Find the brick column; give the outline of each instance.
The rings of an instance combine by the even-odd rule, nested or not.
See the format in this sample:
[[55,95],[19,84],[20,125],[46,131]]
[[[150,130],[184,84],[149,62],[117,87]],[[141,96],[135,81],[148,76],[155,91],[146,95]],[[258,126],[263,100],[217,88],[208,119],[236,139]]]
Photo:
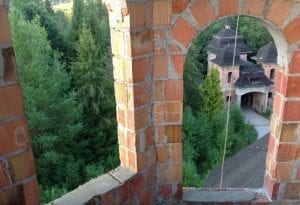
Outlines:
[[7,12],[8,14],[8,1],[4,0],[0,0],[0,26],[1,30],[0,37],[0,204],[3,205],[18,204],[35,205],[39,204],[39,192],[34,159],[30,143],[30,138],[26,120],[24,113],[23,100],[21,90],[18,81],[14,51],[12,47],[11,35],[9,29]]
[[292,199],[300,199],[299,189],[300,191],[300,166],[299,162],[300,156],[300,148],[299,143],[300,137],[299,132],[300,110],[300,79],[299,75],[300,71],[300,50],[295,50],[292,56],[292,60],[289,66],[289,69],[282,70],[278,70],[276,76],[276,83],[275,94],[271,127],[271,132],[267,157],[266,169],[265,186],[267,189],[271,198],[279,200]]

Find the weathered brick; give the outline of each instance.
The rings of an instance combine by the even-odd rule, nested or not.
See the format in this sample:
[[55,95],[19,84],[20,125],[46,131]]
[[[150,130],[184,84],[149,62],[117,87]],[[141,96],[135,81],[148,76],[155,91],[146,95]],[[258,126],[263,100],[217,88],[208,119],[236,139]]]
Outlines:
[[270,7],[267,15],[266,18],[275,24],[281,26],[284,21],[287,17],[292,7],[292,1],[280,0],[273,0]]
[[299,199],[300,197],[300,183],[287,183],[285,189],[285,191],[283,197],[285,199]]
[[154,106],[154,123],[157,125],[162,124],[164,121],[164,105],[161,103],[155,103]]
[[151,128],[147,128],[145,132],[146,145],[146,149],[147,149],[153,146],[154,144],[155,138],[155,134],[154,129],[152,126]]
[[133,152],[129,150],[127,150],[127,161],[128,159],[127,165],[128,167],[135,171],[137,171],[137,156],[136,152]]
[[130,27],[131,29],[140,28],[144,28],[146,25],[146,18],[145,7],[145,3],[141,3],[137,2],[138,3],[133,3],[129,4],[128,9],[129,9],[130,19]]
[[295,76],[289,76],[287,79],[287,83],[286,94],[285,92],[286,97],[300,97],[300,77],[297,76],[293,77]]
[[190,9],[193,15],[197,21],[199,26],[202,27],[206,26],[208,23],[215,19],[215,16],[214,11],[212,5],[211,5],[209,0],[202,0],[197,2],[190,7]]
[[[101,204],[106,205],[118,205],[118,194],[115,193],[119,190],[114,189],[116,190],[112,190],[101,195]],[[98,203],[94,204],[96,205]]]
[[168,44],[168,48],[171,53],[176,53],[181,52],[181,49],[178,45],[174,44],[170,44],[169,46]]
[[280,144],[279,143],[276,157],[276,161],[279,162],[285,162],[289,161],[294,160],[296,159],[298,146],[295,144]]
[[137,167],[138,171],[143,171],[154,165],[156,162],[156,149],[152,148],[149,149],[143,152],[138,153],[137,158],[137,163],[138,161]]
[[163,78],[167,76],[167,56],[163,55],[157,55],[155,56],[154,65],[154,72],[153,74],[154,78]]
[[38,184],[37,179],[34,180],[25,184],[23,184],[23,190],[25,201],[26,204],[35,205],[39,205],[40,203],[40,199],[39,188]]
[[154,190],[153,190],[150,188],[147,189],[143,191],[142,191],[140,199],[140,204],[147,205],[152,205],[156,203],[154,203],[153,194]]
[[156,139],[156,144],[158,145],[162,145],[166,143],[166,142],[165,138],[166,140],[165,133],[165,127],[167,126],[157,126],[155,127]]
[[119,145],[119,157],[121,164],[122,165],[128,167],[127,152],[127,151],[126,147],[122,146]]
[[1,205],[20,205],[25,203],[24,201],[24,197],[22,192],[22,188],[20,184],[19,186],[14,187],[8,190],[0,192],[0,201]]
[[166,55],[167,53],[167,47],[168,49],[167,44],[168,40],[167,39],[167,32],[164,30],[154,30],[154,38],[155,48],[154,52],[156,56],[159,55]]
[[174,164],[172,165],[160,165],[159,168],[159,174],[158,172],[159,183],[161,183],[165,184],[169,182],[180,182],[181,184],[182,176],[182,164]]
[[141,174],[137,174],[133,179],[131,184],[133,192],[134,193],[140,193],[143,188],[145,184],[145,179],[143,175]]
[[165,97],[164,99],[168,101],[182,101],[183,97],[183,81],[181,80],[166,80],[165,83]]
[[182,18],[180,16],[176,21],[173,28],[172,27],[172,32],[173,38],[179,42],[184,46],[186,47],[190,44],[192,40],[196,35],[197,33],[195,29],[187,22]]
[[287,121],[300,121],[300,114],[299,116],[300,110],[300,101],[286,101],[288,102],[284,102],[283,109],[282,120]]
[[279,162],[271,161],[273,160],[269,158],[268,159],[269,155],[267,155],[267,161],[269,160],[270,162],[270,164],[267,163],[267,169],[269,172],[272,178],[275,179],[280,182],[281,181],[287,181],[291,180],[292,168],[292,163],[290,162]]
[[34,161],[33,154],[31,149],[28,150],[16,156],[12,157],[8,159],[9,165],[9,167],[11,171],[11,175],[14,182],[17,182],[26,178],[32,176],[36,174],[35,162]]
[[172,184],[166,184],[162,185],[158,185],[159,194],[163,199],[167,199],[171,197],[172,191]]
[[0,159],[0,189],[5,187],[8,186],[9,182],[7,172],[8,171],[5,166],[4,161],[3,163]]
[[[287,42],[288,40],[289,44],[291,44],[295,43],[300,40],[300,17],[297,18],[293,20],[288,24],[284,30],[284,34],[287,39]],[[279,14],[278,16],[280,16]]]
[[25,119],[19,119],[21,120],[12,121],[2,124],[0,124],[0,143],[1,141],[0,155],[7,154],[13,151],[15,151],[21,148],[23,148],[29,145],[30,140],[29,133],[26,121]]
[[7,44],[11,43],[11,36],[9,28],[8,19],[8,10],[6,6],[0,6],[0,25],[1,31],[0,40],[0,44]]
[[5,119],[11,117],[24,115],[24,111],[23,102],[21,91],[19,85],[14,85],[10,86],[4,87],[0,89],[0,119]]
[[176,73],[179,78],[182,78],[183,77],[184,61],[184,56],[180,55],[174,55],[173,57],[172,55],[172,60],[174,67]]
[[293,52],[291,61],[289,65],[289,73],[293,74],[296,73],[300,73],[300,50],[297,50]]
[[114,86],[115,92],[115,96],[116,102],[119,106],[119,104],[123,105],[127,105],[127,87],[125,83],[116,82],[115,80]]
[[147,104],[149,100],[149,84],[147,83],[143,83],[141,84],[134,85],[132,86],[128,86],[127,98],[128,100],[128,107],[131,108],[136,108],[142,106],[147,105]]
[[129,77],[128,75],[128,82],[131,82],[136,83],[145,81],[147,77],[147,69],[149,65],[149,60],[146,58],[140,58],[138,59],[134,59],[132,63],[132,72],[129,71],[130,75]]
[[160,26],[169,25],[171,22],[171,16],[172,12],[171,11],[172,7],[171,2],[170,0],[154,0],[153,5],[153,25],[156,26]]
[[282,97],[277,94],[275,94],[273,102],[273,113],[277,114],[278,118],[280,118],[281,120],[282,116],[282,107],[283,101]]
[[191,0],[175,0],[177,1],[172,1],[172,12],[176,14],[177,14],[183,11],[187,6],[190,1]]
[[146,177],[147,183],[147,185],[148,187],[154,184],[156,180],[156,165],[151,166],[149,169],[148,169]]
[[163,145],[165,146],[158,146],[157,149],[157,161],[160,163],[167,163],[169,161],[170,157],[169,146],[167,145]]
[[171,150],[170,160],[173,162],[177,163],[181,163],[182,161],[182,144],[174,144],[176,145],[172,145],[170,146]]
[[271,135],[269,138],[268,149],[268,153],[272,155],[274,158],[277,150],[277,146],[278,146],[275,138]]
[[146,128],[148,123],[148,108],[146,107],[142,107],[144,108],[141,108],[133,110],[127,110],[127,114],[126,118],[127,122],[126,123],[127,127],[133,130],[138,130],[144,128]]
[[118,57],[122,57],[123,56],[125,52],[124,41],[125,41],[124,37],[124,33],[120,31],[117,31],[113,30],[112,32],[111,30],[110,36],[111,34],[112,50],[112,54]]
[[162,101],[164,97],[164,81],[162,80],[156,80],[154,81],[155,87],[154,86],[155,91],[154,89],[155,95],[155,101]]
[[237,14],[239,9],[239,4],[238,0],[219,0],[219,16],[224,16]]
[[165,126],[165,133],[167,138],[167,142],[170,143],[182,143],[182,126],[180,125],[167,125],[169,126]]
[[288,76],[286,75],[282,72],[278,70],[277,70],[276,74],[276,78],[275,89],[276,91],[282,94],[285,94],[287,89],[287,86]]
[[[132,33],[131,36],[131,55],[135,57],[135,56],[139,56],[153,53],[154,49],[153,36],[153,32],[150,30],[146,30],[136,33]],[[124,42],[121,43],[124,44]]]
[[282,142],[295,142],[297,139],[298,128],[298,124],[296,123],[289,123],[287,124],[282,124],[280,129],[281,129],[279,133],[278,131],[278,139]]
[[164,111],[165,121],[168,123],[181,123],[182,121],[182,111],[183,107],[182,102],[174,102],[172,103],[168,103],[164,104]]
[[268,174],[266,174],[264,180],[264,187],[266,188],[267,192],[268,193],[270,198],[273,200],[275,200],[277,197],[278,192],[279,188],[279,183],[274,181]]
[[245,8],[244,6],[243,12],[246,14],[257,16],[258,16],[262,15],[265,4],[266,1],[264,0],[245,0],[245,4],[244,2]]

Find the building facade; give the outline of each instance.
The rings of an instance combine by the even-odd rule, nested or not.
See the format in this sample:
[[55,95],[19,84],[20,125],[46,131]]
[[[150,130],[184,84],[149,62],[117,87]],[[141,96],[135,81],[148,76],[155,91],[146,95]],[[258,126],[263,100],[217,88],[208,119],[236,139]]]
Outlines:
[[[236,38],[236,32],[232,28],[230,20],[228,18],[225,23],[225,27],[218,32],[209,43],[207,47],[208,59],[208,72],[214,67],[217,68],[220,74],[221,87],[224,94],[224,102],[238,103],[238,105],[251,107],[258,112],[264,112],[267,108],[271,108],[273,103],[274,89],[275,70],[277,66],[277,51],[273,42],[270,43],[264,46],[258,51],[257,55],[251,58],[253,61],[248,61],[248,55],[253,52],[244,42],[244,38],[238,34]],[[235,41],[236,43],[236,49],[235,46]]]

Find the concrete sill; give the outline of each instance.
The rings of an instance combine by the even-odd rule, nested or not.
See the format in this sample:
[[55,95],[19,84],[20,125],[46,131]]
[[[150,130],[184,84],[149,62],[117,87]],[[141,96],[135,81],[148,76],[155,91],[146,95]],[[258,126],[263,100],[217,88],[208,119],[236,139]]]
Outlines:
[[108,173],[91,180],[84,184],[80,186],[76,189],[66,194],[60,198],[53,201],[47,205],[81,205],[85,204],[89,201],[94,199],[97,203],[98,198],[96,197],[109,192],[117,188],[133,177],[137,174],[122,166],[119,167],[112,171]]
[[183,200],[186,204],[190,205],[199,204],[225,204],[223,203],[230,204],[240,203],[245,204],[251,202],[254,204],[267,204],[271,201],[267,196],[266,192],[264,188],[255,189],[247,188],[227,188],[223,189],[209,188],[193,188],[185,187],[183,191]]

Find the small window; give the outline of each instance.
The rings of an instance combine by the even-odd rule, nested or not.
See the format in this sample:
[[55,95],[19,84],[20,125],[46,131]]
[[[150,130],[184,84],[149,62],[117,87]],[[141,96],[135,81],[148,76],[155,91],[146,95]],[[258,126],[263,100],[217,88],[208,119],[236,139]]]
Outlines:
[[269,92],[268,94],[268,98],[272,98],[273,96],[272,92]]
[[226,98],[226,102],[229,102],[231,96],[227,96]]
[[273,80],[274,80],[275,73],[275,69],[273,67],[270,71],[270,79]]
[[232,79],[232,72],[229,72],[228,74],[227,83],[230,83]]

